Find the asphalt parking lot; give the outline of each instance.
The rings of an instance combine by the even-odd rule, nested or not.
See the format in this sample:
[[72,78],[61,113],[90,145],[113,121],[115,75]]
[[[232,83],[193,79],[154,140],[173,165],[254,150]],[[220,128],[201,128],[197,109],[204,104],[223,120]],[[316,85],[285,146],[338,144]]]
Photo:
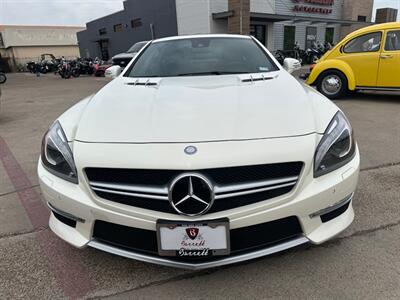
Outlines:
[[91,93],[95,92],[108,82],[102,78],[81,77],[77,79],[63,80],[51,74],[37,78],[30,74],[10,74],[7,83],[1,86],[2,92],[0,115],[0,299],[27,298],[33,299],[94,298],[130,299],[135,298],[193,298],[197,299],[214,298],[237,298],[252,299],[256,298],[359,299],[400,299],[400,94],[356,94],[336,102],[351,120],[362,156],[360,180],[354,201],[356,216],[354,223],[335,239],[320,246],[307,246],[294,249],[275,255],[236,265],[196,272],[158,266],[118,257],[89,248],[81,250],[73,248],[53,235],[47,225],[48,212],[41,198],[36,171],[36,166],[40,151],[41,138],[52,121],[69,107]]

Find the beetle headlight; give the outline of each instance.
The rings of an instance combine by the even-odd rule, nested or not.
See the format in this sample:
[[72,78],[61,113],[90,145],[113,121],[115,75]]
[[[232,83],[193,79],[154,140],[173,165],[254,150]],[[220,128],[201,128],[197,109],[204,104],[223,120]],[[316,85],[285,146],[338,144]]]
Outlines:
[[57,121],[52,124],[48,131],[43,138],[42,145],[41,155],[41,159],[45,168],[50,172],[57,176],[76,184],[78,183],[78,179],[77,172],[74,161],[72,152],[68,144],[67,139],[63,130],[59,122]]
[[352,159],[355,152],[355,143],[353,137],[353,132],[351,126],[343,113],[338,111],[328,126],[316,150],[314,161],[314,177],[318,177],[337,169],[344,165]]

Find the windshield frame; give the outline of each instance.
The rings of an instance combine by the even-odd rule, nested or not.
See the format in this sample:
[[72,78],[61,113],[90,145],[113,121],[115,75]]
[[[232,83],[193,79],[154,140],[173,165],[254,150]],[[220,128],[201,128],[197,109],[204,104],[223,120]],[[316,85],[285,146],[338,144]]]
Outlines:
[[[138,42],[132,45],[126,52],[127,53],[137,53],[143,49],[145,47],[148,42],[149,41],[140,41],[142,42]],[[139,50],[137,51],[130,51],[131,49],[137,45],[138,44],[143,44]]]
[[216,34],[214,35],[203,35],[189,36],[183,37],[179,36],[170,38],[164,38],[156,40],[149,41],[137,54],[127,67],[123,71],[122,77],[131,78],[161,78],[182,77],[180,78],[189,77],[194,77],[207,76],[205,75],[199,75],[177,76],[129,76],[129,75],[137,62],[150,45],[161,42],[180,40],[190,39],[213,38],[227,38],[248,39],[252,41],[261,51],[269,61],[274,69],[269,71],[248,73],[217,74],[211,74],[208,76],[217,76],[232,75],[255,74],[263,74],[282,70],[282,68],[278,62],[274,58],[270,52],[266,49],[264,45],[252,36],[244,36],[224,34],[222,35]]

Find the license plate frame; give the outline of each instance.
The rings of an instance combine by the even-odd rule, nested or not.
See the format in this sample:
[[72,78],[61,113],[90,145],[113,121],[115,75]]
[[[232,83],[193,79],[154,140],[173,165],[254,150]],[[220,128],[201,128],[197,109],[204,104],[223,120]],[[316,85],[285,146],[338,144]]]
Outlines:
[[[228,218],[222,218],[220,219],[209,220],[193,221],[182,221],[168,220],[158,219],[156,225],[157,237],[158,253],[160,256],[181,257],[191,258],[219,256],[226,255],[230,255],[230,223]],[[219,231],[224,231],[225,233],[226,248],[220,249],[209,249],[208,247],[208,252],[201,248],[195,249],[187,249],[183,248],[171,250],[172,249],[163,249],[161,243],[162,242],[161,231],[163,227],[166,227],[173,230],[177,228],[177,227],[181,227],[180,230],[188,228],[199,228],[199,232],[202,227],[208,227],[212,229],[216,229],[222,226],[223,228],[219,228]],[[198,253],[199,255],[190,255],[187,253]],[[184,249],[183,253],[186,253],[186,255],[182,255],[181,249]],[[207,255],[204,254],[206,251]],[[200,255],[201,253],[204,255]]]

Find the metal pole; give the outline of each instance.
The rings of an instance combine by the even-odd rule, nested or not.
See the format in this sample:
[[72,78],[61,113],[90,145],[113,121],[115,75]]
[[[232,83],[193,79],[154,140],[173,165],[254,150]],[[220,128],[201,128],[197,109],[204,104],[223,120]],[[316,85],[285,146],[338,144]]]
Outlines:
[[243,8],[243,4],[242,0],[240,0],[240,34],[243,34],[243,10],[242,12]]
[[154,40],[155,38],[154,26],[152,22],[150,25],[151,37],[151,39]]

